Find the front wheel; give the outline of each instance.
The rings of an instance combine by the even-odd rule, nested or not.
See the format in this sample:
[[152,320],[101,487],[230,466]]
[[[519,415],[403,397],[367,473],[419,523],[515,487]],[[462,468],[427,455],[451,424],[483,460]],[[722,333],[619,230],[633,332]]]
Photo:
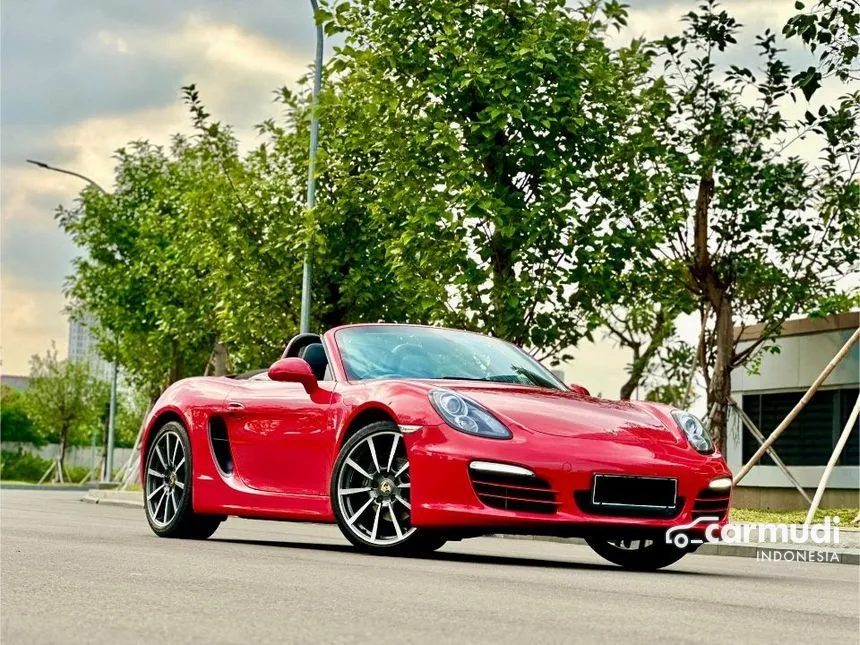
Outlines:
[[586,538],[587,544],[599,555],[609,561],[626,569],[642,571],[654,571],[670,565],[678,561],[692,550],[679,548],[672,544],[668,544],[648,539],[635,539],[609,540],[601,538]]
[[205,539],[211,536],[223,520],[223,516],[198,514],[193,511],[191,499],[192,477],[192,466],[190,444],[185,428],[179,422],[171,421],[161,426],[153,438],[146,456],[146,467],[144,487],[144,504],[147,520],[154,533],[160,537],[196,539]]
[[403,439],[395,423],[384,421],[370,424],[359,431],[343,445],[333,470],[330,495],[336,520],[344,536],[356,547],[370,553],[392,555],[419,555],[439,549],[445,542],[445,537],[423,531],[411,526],[411,482],[408,459]]

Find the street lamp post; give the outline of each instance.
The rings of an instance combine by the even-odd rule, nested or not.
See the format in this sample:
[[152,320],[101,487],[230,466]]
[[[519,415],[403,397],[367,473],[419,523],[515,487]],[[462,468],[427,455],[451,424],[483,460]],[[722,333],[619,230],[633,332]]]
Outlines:
[[[316,53],[311,111],[309,162],[307,186],[307,224],[312,224],[312,215],[315,204],[315,164],[318,145],[319,119],[317,111],[318,99],[321,88],[321,83],[323,52],[323,27],[316,19],[316,13],[318,9],[318,0],[310,0],[313,9],[316,28]],[[308,333],[310,329],[311,288],[312,268],[312,240],[309,234],[303,266],[300,324],[300,333]]]
[[[117,394],[118,372],[118,361],[116,355],[112,367],[112,374],[109,409],[108,433],[103,481],[108,482],[112,481],[113,463],[113,457],[115,438],[115,429]],[[108,195],[107,191],[96,182],[88,177],[76,172],[55,167],[44,162],[27,159],[26,161],[41,168],[77,177],[93,186],[103,194]]]

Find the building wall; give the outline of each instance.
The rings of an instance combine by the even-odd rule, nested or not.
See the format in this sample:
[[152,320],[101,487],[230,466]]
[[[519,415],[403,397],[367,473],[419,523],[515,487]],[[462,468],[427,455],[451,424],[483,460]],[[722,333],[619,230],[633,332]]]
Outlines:
[[26,390],[29,386],[29,377],[20,375],[11,375],[5,374],[0,376],[0,385],[9,387],[15,390],[22,391]]
[[[743,394],[782,392],[796,392],[798,401],[853,333],[853,328],[817,333],[784,337],[779,339],[780,353],[764,355],[757,374],[750,374],[742,367],[732,374],[733,397],[743,407]],[[860,381],[860,346],[856,345],[823,383],[822,388],[856,387]],[[760,466],[754,467],[739,485],[741,489],[751,487],[794,488],[777,466]],[[746,432],[736,414],[731,414],[728,431],[726,457],[731,469],[736,472],[742,465],[742,432]],[[858,490],[860,486],[860,466],[836,466],[828,484],[828,489]],[[790,466],[789,469],[802,486],[815,490],[825,469],[821,466]],[[774,428],[760,428],[766,436]],[[779,439],[773,447],[779,455]],[[749,494],[739,490],[738,498]],[[804,503],[803,498],[795,494],[800,503]]]

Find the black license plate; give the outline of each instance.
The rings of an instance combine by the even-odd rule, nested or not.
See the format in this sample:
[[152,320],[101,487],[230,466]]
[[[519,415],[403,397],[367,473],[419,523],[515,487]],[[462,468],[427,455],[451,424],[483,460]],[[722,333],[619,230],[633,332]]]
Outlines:
[[666,478],[596,474],[594,478],[593,493],[593,504],[600,506],[619,506],[649,508],[671,508],[675,506],[677,499],[677,480],[673,478]]

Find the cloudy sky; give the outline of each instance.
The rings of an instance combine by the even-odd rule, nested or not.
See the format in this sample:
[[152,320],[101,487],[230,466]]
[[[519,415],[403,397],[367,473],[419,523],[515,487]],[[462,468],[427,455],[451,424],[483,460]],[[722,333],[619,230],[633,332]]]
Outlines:
[[[42,352],[54,341],[65,356],[68,330],[61,288],[77,250],[57,228],[52,215],[57,204],[71,202],[82,186],[79,180],[26,165],[28,157],[84,173],[109,189],[112,182],[112,151],[131,140],[144,139],[166,144],[171,134],[189,129],[179,94],[182,84],[196,83],[209,110],[216,118],[233,124],[246,143],[253,143],[253,125],[279,113],[271,101],[274,88],[293,83],[308,71],[315,50],[311,11],[307,0],[4,0],[0,9],[0,118],[2,122],[0,157],[2,240],[2,306],[0,317],[3,373],[27,374],[30,355]],[[625,40],[637,35],[657,36],[679,30],[679,17],[696,6],[689,1],[627,0],[631,6],[630,31],[618,37]],[[723,3],[747,28],[745,45],[735,56],[752,59],[753,35],[767,26],[778,27],[792,14],[793,0],[734,0]],[[626,357],[590,346],[581,350],[582,379],[595,391],[617,390]]]

